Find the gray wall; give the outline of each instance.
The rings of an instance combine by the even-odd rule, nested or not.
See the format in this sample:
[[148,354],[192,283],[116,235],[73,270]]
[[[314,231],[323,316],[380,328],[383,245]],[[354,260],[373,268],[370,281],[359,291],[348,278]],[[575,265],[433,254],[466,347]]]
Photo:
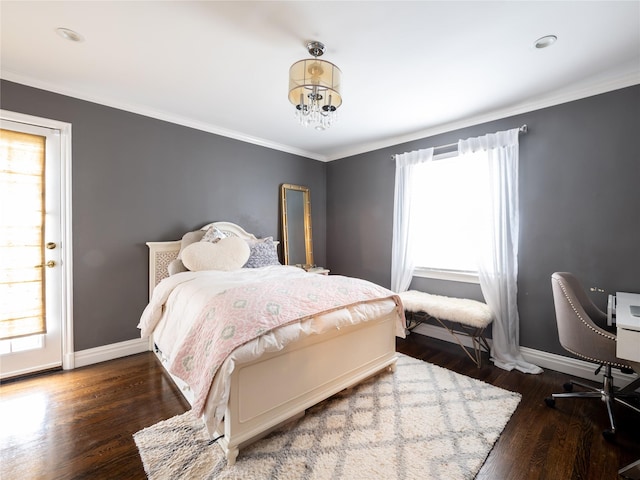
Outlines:
[[[278,189],[281,183],[303,184],[311,188],[315,261],[337,273],[361,277],[389,287],[395,164],[391,155],[528,124],[531,133],[520,137],[520,183],[521,221],[519,295],[522,345],[564,355],[557,338],[549,278],[553,271],[565,270],[575,272],[587,287],[594,286],[610,291],[640,291],[640,100],[640,85],[332,162],[323,163],[2,80],[1,105],[4,109],[73,123],[74,344],[77,351],[139,337],[136,324],[147,301],[147,241],[172,240],[208,221],[225,220],[236,222],[260,236],[279,236]],[[411,286],[438,294],[482,299],[479,286],[422,279]],[[607,294],[597,292],[592,298],[603,307]]]
[[[558,343],[549,276],[555,271],[571,271],[579,277],[587,288],[595,286],[607,292],[592,294],[593,300],[604,309],[607,293],[619,291],[640,292],[640,85],[604,94],[343,159],[329,163],[327,173],[327,265],[333,272],[366,278],[388,287],[390,283],[394,179],[395,167],[390,155],[455,142],[459,139],[527,125],[530,133],[520,136],[520,234],[518,292],[521,345],[558,354],[567,354]],[[416,278],[412,286],[432,293],[481,299],[479,286]]]
[[72,123],[72,165],[74,285],[74,348],[78,351],[140,337],[136,326],[148,296],[148,252],[145,242],[181,239],[182,234],[211,221],[226,220],[237,223],[256,235],[279,237],[279,185],[286,182],[310,187],[312,202],[314,255],[317,263],[323,265],[326,260],[326,164],[313,160],[254,145],[6,81],[1,82],[1,109]]

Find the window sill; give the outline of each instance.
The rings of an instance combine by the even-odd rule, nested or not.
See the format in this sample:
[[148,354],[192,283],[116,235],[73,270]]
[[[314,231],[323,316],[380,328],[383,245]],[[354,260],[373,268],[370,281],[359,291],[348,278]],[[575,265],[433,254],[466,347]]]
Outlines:
[[475,284],[480,284],[477,272],[471,272],[447,270],[440,270],[421,267],[416,267],[412,275],[416,277],[436,279]]

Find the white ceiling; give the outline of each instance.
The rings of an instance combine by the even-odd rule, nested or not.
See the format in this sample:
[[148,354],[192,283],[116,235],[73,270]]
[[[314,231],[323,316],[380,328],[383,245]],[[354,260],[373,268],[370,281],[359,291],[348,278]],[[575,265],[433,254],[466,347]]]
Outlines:
[[[5,79],[131,111],[320,160],[330,160],[557,103],[640,83],[640,1],[533,1],[471,2],[445,1],[264,2],[164,1],[49,2],[0,1],[1,43],[0,76]],[[341,67],[343,100],[338,123],[325,132],[299,126],[287,99],[288,69],[293,62],[309,57],[305,47],[308,40],[319,40],[328,47],[323,58]],[[56,27],[71,28],[85,37],[83,43],[74,43],[55,35]],[[534,49],[534,40],[553,33],[559,40],[547,49]]]

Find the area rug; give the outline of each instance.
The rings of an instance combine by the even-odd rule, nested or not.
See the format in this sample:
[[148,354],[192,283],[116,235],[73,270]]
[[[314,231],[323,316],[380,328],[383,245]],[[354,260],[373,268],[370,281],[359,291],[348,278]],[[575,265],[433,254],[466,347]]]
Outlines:
[[280,428],[261,440],[241,450],[235,465],[228,468],[220,446],[209,441],[203,423],[188,412],[139,431],[134,436],[147,476],[153,480],[177,479],[308,480],[333,479],[365,480],[421,479],[474,479],[520,400],[520,395],[407,356],[400,354],[396,373],[386,371],[307,410],[305,416]]

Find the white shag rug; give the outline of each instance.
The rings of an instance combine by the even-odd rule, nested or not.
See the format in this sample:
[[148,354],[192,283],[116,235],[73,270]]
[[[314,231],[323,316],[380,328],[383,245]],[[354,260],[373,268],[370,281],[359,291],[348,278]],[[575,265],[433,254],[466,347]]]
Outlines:
[[193,417],[190,411],[139,431],[134,436],[147,475],[151,480],[178,479],[233,479],[252,480],[265,479],[292,480],[347,479],[351,480],[398,479],[474,479],[520,400],[520,395],[399,353],[398,368],[394,374],[386,371],[307,410],[305,416],[280,428],[263,439],[241,450],[235,465],[228,468],[220,446],[210,443],[203,423]]

